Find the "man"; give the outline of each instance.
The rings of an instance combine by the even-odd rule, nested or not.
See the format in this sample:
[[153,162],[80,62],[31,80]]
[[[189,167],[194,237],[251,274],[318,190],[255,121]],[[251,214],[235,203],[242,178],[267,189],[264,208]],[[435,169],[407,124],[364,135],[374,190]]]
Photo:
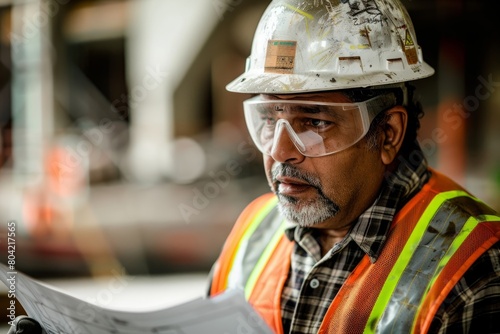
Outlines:
[[421,109],[413,98],[413,90],[409,82],[432,75],[433,71],[423,60],[409,16],[398,0],[352,1],[275,1],[270,4],[259,23],[245,73],[227,86],[229,91],[256,94],[244,103],[245,119],[255,144],[263,152],[266,175],[273,194],[260,197],[246,208],[233,229],[213,270],[211,295],[233,288],[243,288],[247,298],[276,333],[359,333],[363,332],[420,333],[485,333],[500,332],[500,277],[499,254],[500,219],[495,212],[445,176],[428,167],[416,139]]
[[413,98],[413,89],[408,82],[432,75],[434,71],[423,61],[408,14],[398,0],[362,1],[371,9],[360,12],[360,2],[334,1],[274,0],[263,15],[256,33],[247,71],[228,86],[229,91],[256,94],[244,103],[245,119],[255,144],[263,152],[267,178],[273,193],[258,198],[242,213],[229,237],[213,270],[211,295],[233,288],[243,288],[248,300],[276,333],[438,332],[443,333],[468,332],[475,333],[500,332],[500,325],[496,319],[500,314],[499,216],[452,181],[428,167],[416,140],[421,110]]

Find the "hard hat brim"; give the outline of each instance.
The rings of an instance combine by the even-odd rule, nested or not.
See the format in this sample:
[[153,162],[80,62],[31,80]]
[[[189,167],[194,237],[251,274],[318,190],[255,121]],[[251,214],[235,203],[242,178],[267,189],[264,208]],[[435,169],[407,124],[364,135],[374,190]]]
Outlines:
[[315,91],[330,91],[357,88],[363,88],[417,80],[425,78],[434,74],[434,69],[426,63],[424,62],[404,71],[397,71],[389,73],[367,73],[363,75],[348,75],[328,72],[324,72],[301,74],[290,74],[254,72],[250,71],[241,75],[227,85],[226,89],[231,92],[255,94],[288,94],[301,93]]

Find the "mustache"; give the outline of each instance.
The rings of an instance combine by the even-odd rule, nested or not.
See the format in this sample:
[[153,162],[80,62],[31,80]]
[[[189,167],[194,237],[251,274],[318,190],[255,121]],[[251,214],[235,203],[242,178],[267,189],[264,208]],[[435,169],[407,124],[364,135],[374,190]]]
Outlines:
[[297,179],[307,183],[312,186],[316,188],[321,189],[321,184],[319,178],[312,174],[307,172],[302,171],[292,165],[280,163],[274,165],[271,172],[272,179],[273,183],[280,182],[276,179],[279,177],[289,177]]

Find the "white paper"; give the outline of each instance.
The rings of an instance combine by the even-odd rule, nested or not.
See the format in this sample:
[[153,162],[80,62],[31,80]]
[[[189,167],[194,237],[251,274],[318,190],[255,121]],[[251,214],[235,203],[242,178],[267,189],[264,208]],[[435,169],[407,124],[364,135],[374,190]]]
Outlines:
[[129,334],[153,333],[160,334],[198,334],[202,333],[215,334],[273,334],[263,320],[245,300],[241,291],[231,291],[213,298],[200,298],[177,306],[155,311],[141,312],[127,312],[103,308],[71,296],[56,289],[33,279],[19,272],[12,272],[4,265],[0,263],[0,279],[23,306],[29,316],[39,321],[48,334],[106,334],[110,333]]

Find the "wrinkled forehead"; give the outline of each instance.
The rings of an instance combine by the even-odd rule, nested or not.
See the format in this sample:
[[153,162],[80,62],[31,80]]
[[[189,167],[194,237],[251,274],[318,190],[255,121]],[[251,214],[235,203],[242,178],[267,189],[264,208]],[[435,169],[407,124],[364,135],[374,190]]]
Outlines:
[[329,92],[315,92],[311,93],[291,94],[281,94],[277,95],[267,94],[261,94],[259,95],[262,100],[272,100],[295,101],[309,101],[341,103],[351,103],[352,101],[345,93],[334,91]]

